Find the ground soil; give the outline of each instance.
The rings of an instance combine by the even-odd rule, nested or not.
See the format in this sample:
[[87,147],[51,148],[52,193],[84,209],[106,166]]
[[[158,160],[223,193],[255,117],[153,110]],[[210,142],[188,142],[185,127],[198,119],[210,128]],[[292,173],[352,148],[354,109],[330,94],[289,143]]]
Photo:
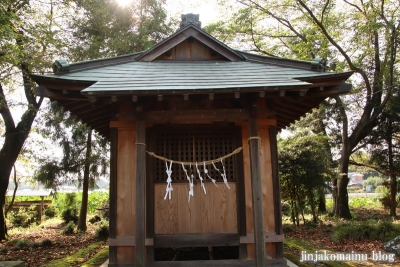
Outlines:
[[[0,242],[0,261],[14,261],[18,260],[25,261],[25,267],[38,267],[57,259],[65,257],[74,253],[81,249],[85,248],[89,245],[100,240],[95,237],[95,232],[96,226],[88,224],[88,230],[85,232],[70,234],[63,234],[64,225],[59,221],[55,221],[40,226],[18,231],[13,231],[8,240]],[[16,248],[17,243],[22,240],[26,240],[28,244],[27,246],[20,248]],[[47,239],[52,241],[50,246],[39,246],[40,242]],[[90,259],[97,251],[90,254],[86,255],[85,259],[82,259],[82,263]]]
[[[333,221],[324,220],[323,224],[312,227],[306,225],[294,226],[291,227],[291,231],[285,232],[285,237],[293,237],[311,241],[315,248],[325,249],[332,252],[345,252],[350,253],[354,250],[354,253],[365,253],[369,255],[374,251],[380,251],[384,252],[383,247],[385,241],[375,240],[361,240],[363,241],[347,240],[341,244],[334,243],[330,238],[331,234],[332,234],[334,225],[339,222],[344,222],[346,221],[331,220]],[[372,219],[379,220],[394,220],[388,214],[388,212],[382,209],[360,208],[352,208],[353,215],[357,218],[357,221],[364,221]],[[396,258],[395,262],[388,265],[395,266],[400,266],[400,258]],[[301,252],[293,249],[289,249],[300,258]],[[354,266],[376,266],[376,263],[371,265],[367,263],[361,265],[356,263]],[[400,221],[395,221],[395,223],[400,223]]]

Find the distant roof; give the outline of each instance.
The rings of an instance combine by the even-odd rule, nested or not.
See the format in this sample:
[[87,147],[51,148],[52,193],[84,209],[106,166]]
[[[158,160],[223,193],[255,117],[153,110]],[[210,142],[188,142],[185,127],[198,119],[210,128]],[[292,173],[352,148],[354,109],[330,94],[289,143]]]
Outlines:
[[[16,192],[16,196],[49,196],[53,195],[53,194],[52,190],[36,190],[28,189],[25,189],[21,190],[17,190]],[[13,190],[8,190],[6,195],[9,196],[13,196]]]

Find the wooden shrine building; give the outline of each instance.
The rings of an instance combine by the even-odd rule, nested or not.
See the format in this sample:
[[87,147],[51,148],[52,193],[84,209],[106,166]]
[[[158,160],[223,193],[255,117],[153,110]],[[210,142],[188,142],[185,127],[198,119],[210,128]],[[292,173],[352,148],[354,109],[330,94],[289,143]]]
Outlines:
[[[69,64],[62,60],[55,61],[53,75],[31,75],[39,85],[36,89],[37,94],[56,101],[68,111],[111,141],[110,186],[110,234],[108,242],[110,247],[109,266],[287,266],[283,256],[283,240],[277,153],[277,132],[295,121],[329,97],[348,92],[351,86],[345,82],[352,73],[337,73],[325,72],[325,60],[302,61],[256,55],[232,49],[201,30],[197,15],[183,15],[180,29],[147,51],[116,57]],[[170,251],[176,252],[174,258],[167,258]],[[196,252],[206,250],[207,258]]]

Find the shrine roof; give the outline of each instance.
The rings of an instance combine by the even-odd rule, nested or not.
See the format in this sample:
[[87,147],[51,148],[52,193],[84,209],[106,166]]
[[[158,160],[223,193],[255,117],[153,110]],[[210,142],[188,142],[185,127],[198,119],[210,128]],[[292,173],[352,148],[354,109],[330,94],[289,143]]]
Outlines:
[[[167,61],[140,62],[134,60],[118,64],[78,70],[65,73],[34,77],[38,80],[44,79],[54,81],[87,82],[92,84],[83,90],[81,94],[88,95],[99,94],[103,95],[112,94],[130,94],[174,93],[216,92],[256,90],[260,89],[267,90],[302,88],[307,89],[311,87],[312,83],[305,81],[314,78],[330,78],[340,75],[335,73],[319,72],[303,69],[273,65],[267,63],[246,61],[237,61],[233,62],[227,61],[214,62],[204,61],[187,62]],[[339,76],[347,75],[350,77],[351,73],[343,73]]]
[[230,98],[233,93],[236,100],[243,93],[259,94],[261,98],[267,98],[274,103],[274,110],[278,129],[284,128],[321,103],[326,98],[349,92],[352,86],[344,83],[354,72],[326,72],[326,61],[320,57],[310,61],[296,60],[254,54],[230,48],[201,29],[197,18],[191,14],[187,17],[182,16],[181,28],[173,34],[148,50],[122,56],[72,63],[70,64],[64,60],[57,60],[53,66],[54,74],[46,75],[30,75],[40,85],[34,89],[37,95],[49,98],[59,104],[103,135],[108,137],[110,133],[109,123],[111,110],[110,103],[125,100],[148,102],[154,103],[161,101],[164,95],[171,99],[180,95],[187,101],[188,96],[213,98]]

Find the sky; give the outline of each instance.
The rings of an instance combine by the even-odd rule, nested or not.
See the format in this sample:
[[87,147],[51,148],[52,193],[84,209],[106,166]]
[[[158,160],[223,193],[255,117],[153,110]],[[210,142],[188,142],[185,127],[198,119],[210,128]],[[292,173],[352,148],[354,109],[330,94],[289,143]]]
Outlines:
[[[180,20],[180,15],[189,13],[198,14],[200,15],[200,20],[202,23],[202,27],[219,20],[225,16],[229,15],[231,8],[227,7],[227,6],[235,4],[235,0],[228,0],[224,1],[218,0],[204,0],[200,1],[196,0],[165,0],[165,6],[167,14],[170,18]],[[116,0],[119,4],[123,6],[128,4],[134,0]],[[223,2],[227,4],[223,4],[218,4],[218,2]]]

